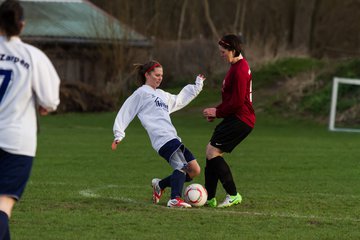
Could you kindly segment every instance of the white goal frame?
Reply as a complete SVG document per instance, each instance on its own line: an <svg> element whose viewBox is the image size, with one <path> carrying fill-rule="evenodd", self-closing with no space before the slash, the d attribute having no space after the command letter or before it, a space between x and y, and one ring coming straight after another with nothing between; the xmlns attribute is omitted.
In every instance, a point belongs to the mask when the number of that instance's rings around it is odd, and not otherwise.
<svg viewBox="0 0 360 240"><path fill-rule="evenodd" d="M339 84L345 84L360 85L360 79L354 79L342 78L334 77L333 81L332 94L329 123L329 130L332 131L352 132L359 132L360 134L360 129L346 128L339 128L335 127L336 111Z"/></svg>

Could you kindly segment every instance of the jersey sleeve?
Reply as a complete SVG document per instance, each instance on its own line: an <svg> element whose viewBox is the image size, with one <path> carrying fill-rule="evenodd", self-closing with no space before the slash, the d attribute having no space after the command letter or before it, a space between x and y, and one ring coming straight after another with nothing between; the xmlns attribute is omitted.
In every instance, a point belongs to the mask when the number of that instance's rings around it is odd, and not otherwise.
<svg viewBox="0 0 360 240"><path fill-rule="evenodd" d="M51 111L55 111L60 102L59 94L60 84L60 79L53 65L49 59L44 53L37 49L32 48L32 54L34 65L33 71L32 88L36 96L36 100L38 104L50 112Z"/></svg>
<svg viewBox="0 0 360 240"><path fill-rule="evenodd" d="M122 141L122 140L125 136L125 131L128 126L141 109L141 95L135 92L129 97L127 99L122 106L119 111L115 119L114 125L113 126L114 140Z"/></svg>
<svg viewBox="0 0 360 240"><path fill-rule="evenodd" d="M203 85L203 80L199 79L196 79L195 84L189 84L184 87L177 95L169 94L171 93L164 92L167 98L167 103L169 107L169 113L171 113L177 111L181 109L187 105L202 91Z"/></svg>

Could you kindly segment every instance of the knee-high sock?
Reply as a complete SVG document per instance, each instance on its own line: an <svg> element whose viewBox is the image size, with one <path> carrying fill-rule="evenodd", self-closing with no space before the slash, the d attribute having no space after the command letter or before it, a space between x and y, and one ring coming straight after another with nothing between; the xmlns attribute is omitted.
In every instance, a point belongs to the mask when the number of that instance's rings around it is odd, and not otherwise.
<svg viewBox="0 0 360 240"><path fill-rule="evenodd" d="M171 199L173 199L177 197L181 197L182 195L183 188L186 177L186 174L183 172L178 170L174 170L173 174L171 176Z"/></svg>
<svg viewBox="0 0 360 240"><path fill-rule="evenodd" d="M11 240L10 236L10 232L9 227L3 238L3 240Z"/></svg>
<svg viewBox="0 0 360 240"><path fill-rule="evenodd" d="M223 186L223 187L228 194L232 195L236 195L237 191L230 168L224 159L220 156L218 156L208 161L212 161L212 163L214 171L216 171L217 175Z"/></svg>
<svg viewBox="0 0 360 240"><path fill-rule="evenodd" d="M9 224L9 220L8 216L5 212L1 211L0 212L0 240L10 240Z"/></svg>
<svg viewBox="0 0 360 240"><path fill-rule="evenodd" d="M205 187L208 193L208 198L209 200L215 197L216 196L216 192L218 180L218 176L215 170L214 169L214 165L212 161L213 160L210 160L206 159L205 174Z"/></svg>
<svg viewBox="0 0 360 240"><path fill-rule="evenodd" d="M167 187L171 187L171 176L173 175L170 175L166 177L159 182L159 185L161 189L165 189ZM185 182L190 182L194 179L190 178L190 177L187 173L186 176Z"/></svg>
<svg viewBox="0 0 360 240"><path fill-rule="evenodd" d="M171 187L171 176L173 175L170 175L164 178L159 182L159 186L161 189L165 189L167 187Z"/></svg>

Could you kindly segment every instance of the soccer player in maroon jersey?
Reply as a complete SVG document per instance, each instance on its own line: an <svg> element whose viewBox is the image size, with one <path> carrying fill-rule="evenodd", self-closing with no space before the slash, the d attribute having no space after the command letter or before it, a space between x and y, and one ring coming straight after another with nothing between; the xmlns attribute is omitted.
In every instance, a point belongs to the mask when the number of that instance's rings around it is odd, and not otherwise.
<svg viewBox="0 0 360 240"><path fill-rule="evenodd" d="M230 66L222 85L222 102L216 107L203 109L203 114L210 123L216 118L224 118L216 127L206 150L205 185L208 192L208 199L207 204L211 207L227 207L241 203L242 197L238 192L230 169L223 157L224 152L229 153L242 141L247 137L254 127L255 121L255 114L252 105L252 76L248 63L242 54L242 43L239 37L231 34L223 36L218 43L220 54ZM225 200L218 205L215 197L218 180L220 181L227 194Z"/></svg>

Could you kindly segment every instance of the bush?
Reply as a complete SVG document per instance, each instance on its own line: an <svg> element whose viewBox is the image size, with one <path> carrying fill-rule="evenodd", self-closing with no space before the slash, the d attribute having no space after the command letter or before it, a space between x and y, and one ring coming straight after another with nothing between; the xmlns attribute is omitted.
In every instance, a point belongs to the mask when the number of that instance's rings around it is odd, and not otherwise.
<svg viewBox="0 0 360 240"><path fill-rule="evenodd" d="M309 88L307 92L304 96L300 104L301 106L301 110L313 114L318 114L324 115L329 113L332 89L333 77L351 78L355 78L360 79L360 59L355 59L341 62L337 64L333 67L333 70L327 73L319 75L316 79L315 85L310 89ZM355 87L351 85L341 85L338 92L340 101L338 102L337 109L340 111L344 111L355 105L359 103L360 89ZM329 63L333 66L335 64Z"/></svg>
<svg viewBox="0 0 360 240"><path fill-rule="evenodd" d="M261 67L260 69L253 71L254 87L258 88L263 87L269 87L277 81L286 80L284 79L290 78L302 72L313 70L318 68L322 65L321 61L315 59L307 58L284 58L286 59L281 59L271 63L269 63Z"/></svg>

